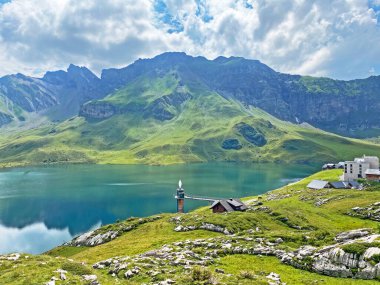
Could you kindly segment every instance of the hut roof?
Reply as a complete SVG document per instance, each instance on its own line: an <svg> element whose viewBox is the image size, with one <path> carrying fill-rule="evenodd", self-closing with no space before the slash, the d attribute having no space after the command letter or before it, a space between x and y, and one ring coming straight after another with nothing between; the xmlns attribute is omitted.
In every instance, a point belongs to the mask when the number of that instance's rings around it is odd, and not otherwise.
<svg viewBox="0 0 380 285"><path fill-rule="evenodd" d="M327 187L329 183L328 181L318 180L314 180L310 182L307 186L307 188L313 189L317 190L322 189Z"/></svg>

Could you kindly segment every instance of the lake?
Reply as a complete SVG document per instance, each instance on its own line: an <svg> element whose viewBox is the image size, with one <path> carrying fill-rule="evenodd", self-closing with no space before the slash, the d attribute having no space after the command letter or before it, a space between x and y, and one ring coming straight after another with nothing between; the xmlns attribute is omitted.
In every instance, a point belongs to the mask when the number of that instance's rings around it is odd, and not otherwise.
<svg viewBox="0 0 380 285"><path fill-rule="evenodd" d="M260 194L284 185L313 173L318 168L304 165L248 164L218 163L164 166L126 165L74 165L4 169L0 170L0 254L12 252L41 253L69 240L74 236L100 226L133 216L143 216L176 211L176 202L174 198L178 180L182 179L187 194L225 198L250 196ZM209 204L205 202L185 200L185 211Z"/></svg>

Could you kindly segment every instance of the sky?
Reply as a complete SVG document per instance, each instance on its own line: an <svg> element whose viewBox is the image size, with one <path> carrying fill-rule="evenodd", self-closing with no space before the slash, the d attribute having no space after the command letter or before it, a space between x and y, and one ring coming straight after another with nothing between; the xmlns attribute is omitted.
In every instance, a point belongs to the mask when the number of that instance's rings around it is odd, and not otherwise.
<svg viewBox="0 0 380 285"><path fill-rule="evenodd" d="M167 51L182 51L194 56L204 56L210 60L220 56L239 56L252 59L257 59L278 71L287 73L347 79L362 78L380 74L380 0L177 0L0 0L0 76L18 72L34 76L40 76L48 70L66 69L70 63L88 67L99 75L102 69L113 67L123 67L140 58L150 58Z"/></svg>

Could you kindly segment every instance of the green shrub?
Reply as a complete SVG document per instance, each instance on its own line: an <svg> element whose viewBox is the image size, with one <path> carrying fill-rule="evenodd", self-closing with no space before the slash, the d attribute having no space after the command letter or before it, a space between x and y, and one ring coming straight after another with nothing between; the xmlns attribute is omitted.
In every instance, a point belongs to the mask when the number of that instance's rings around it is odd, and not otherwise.
<svg viewBox="0 0 380 285"><path fill-rule="evenodd" d="M380 261L380 254L375 254L373 255L372 255L370 259L374 265L379 263Z"/></svg>
<svg viewBox="0 0 380 285"><path fill-rule="evenodd" d="M255 280L256 278L256 276L254 272L250 271L241 271L239 275L242 279L246 279Z"/></svg>
<svg viewBox="0 0 380 285"><path fill-rule="evenodd" d="M210 270L206 268L202 267L194 267L191 274L193 282L194 281L199 282L202 284L208 284L211 278L212 278L212 274Z"/></svg>
<svg viewBox="0 0 380 285"><path fill-rule="evenodd" d="M352 268L350 269L354 276L355 275L358 273L358 269L356 268Z"/></svg>
<svg viewBox="0 0 380 285"><path fill-rule="evenodd" d="M345 251L347 253L351 253L359 255L365 254L364 253L368 248L373 247L380 247L380 243L378 242L374 242L370 243L354 243L345 245L340 248Z"/></svg>
<svg viewBox="0 0 380 285"><path fill-rule="evenodd" d="M368 249L368 245L363 243L351 243L353 244L348 244L341 247L341 249L347 253L351 253L353 254L360 255L364 254L364 252Z"/></svg>
<svg viewBox="0 0 380 285"><path fill-rule="evenodd" d="M62 269L67 271L73 274L74 275L80 275L78 276L84 275L88 275L92 274L92 271L85 266L79 263L71 262L66 262L62 265Z"/></svg>

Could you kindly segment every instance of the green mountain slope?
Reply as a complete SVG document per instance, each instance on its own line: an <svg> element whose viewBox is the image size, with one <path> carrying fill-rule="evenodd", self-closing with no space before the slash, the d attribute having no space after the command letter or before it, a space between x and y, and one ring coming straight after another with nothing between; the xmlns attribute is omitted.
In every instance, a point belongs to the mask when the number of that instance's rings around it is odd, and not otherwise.
<svg viewBox="0 0 380 285"><path fill-rule="evenodd" d="M345 138L316 129L306 124L294 124L282 121L257 108L245 105L233 98L227 98L212 90L198 79L176 70L171 70L158 77L155 72L144 74L122 88L100 100L89 101L82 106L79 115L63 122L21 132L16 131L0 137L0 164L5 165L15 165L49 163L82 162L111 163L138 163L161 164L214 161L274 161L312 163L348 159L364 153L379 154L380 146L359 140Z"/></svg>

